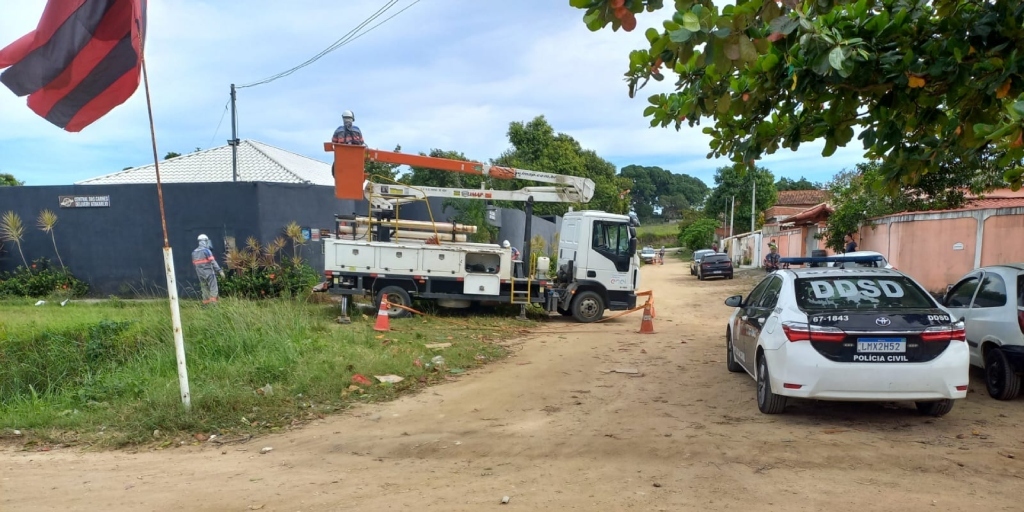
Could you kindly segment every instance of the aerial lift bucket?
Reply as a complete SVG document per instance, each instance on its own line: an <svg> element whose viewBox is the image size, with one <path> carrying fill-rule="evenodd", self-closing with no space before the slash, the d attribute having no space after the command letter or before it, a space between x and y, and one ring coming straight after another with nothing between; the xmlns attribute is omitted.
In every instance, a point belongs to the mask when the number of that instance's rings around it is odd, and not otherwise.
<svg viewBox="0 0 1024 512"><path fill-rule="evenodd" d="M342 199L360 200L364 199L364 193L366 150L364 146L341 144L327 143L323 144L326 152L334 152L334 163L332 169L335 185L335 194L337 198Z"/></svg>

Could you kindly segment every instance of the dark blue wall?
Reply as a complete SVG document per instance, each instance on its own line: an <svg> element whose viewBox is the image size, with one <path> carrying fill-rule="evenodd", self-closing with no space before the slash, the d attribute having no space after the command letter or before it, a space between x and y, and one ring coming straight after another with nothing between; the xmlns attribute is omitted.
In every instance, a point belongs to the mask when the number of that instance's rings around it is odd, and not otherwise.
<svg viewBox="0 0 1024 512"><path fill-rule="evenodd" d="M45 257L57 262L50 236L36 228L36 219L42 209L50 209L60 217L55 229L56 243L64 262L76 276L90 284L90 296L163 295L166 289L162 255L163 239L156 186L148 184L133 185L91 185L0 187L0 212L15 211L27 226L22 248L27 260ZM294 184L229 182L225 183L165 184L163 190L168 232L180 294L193 297L198 286L190 258L198 235L205 232L210 238L219 261L223 265L225 239L232 236L240 249L251 235L263 244L283 235L284 226L293 221L304 227L333 229L335 214L367 214L366 201L337 200L331 187ZM62 195L93 196L110 196L110 206L94 208L61 208L57 198ZM13 270L22 263L14 244L8 242L0 253L0 272ZM308 243L301 254L317 270L324 268L320 243ZM427 209L422 203L401 207L402 218L428 220ZM431 202L435 221L447 221L452 211L442 212L441 200Z"/></svg>

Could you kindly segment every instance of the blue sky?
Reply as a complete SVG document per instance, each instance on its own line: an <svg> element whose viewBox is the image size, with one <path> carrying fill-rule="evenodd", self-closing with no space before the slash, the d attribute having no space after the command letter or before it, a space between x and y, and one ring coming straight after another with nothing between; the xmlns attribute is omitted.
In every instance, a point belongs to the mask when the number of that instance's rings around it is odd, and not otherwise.
<svg viewBox="0 0 1024 512"><path fill-rule="evenodd" d="M581 20L583 11L570 7L567 0L518 0L514 2L451 0L422 0L401 15L296 73L271 83L238 90L239 138L257 140L327 162L322 146L340 122L341 110L352 109L370 147L389 149L400 143L404 152L425 152L435 148L460 151L477 161L496 157L509 146L505 133L509 123L544 115L557 131L565 132L619 167L631 164L654 165L698 177L713 186L714 170L728 161L706 159L708 138L696 128L652 128L642 114L649 93L666 90L670 84L649 84L636 99L629 99L623 78L629 50L644 47L643 30L662 23L668 11L640 14L635 32L588 31ZM229 116L223 116L231 82L242 86L285 70L318 53L385 4L386 0L311 0L227 2L216 0L150 0L147 58L160 156L171 150L182 153L224 145L230 137ZM22 99L0 86L0 172L11 173L29 185L64 184L153 162L143 88L129 101L80 133L66 133L32 113ZM803 144L798 152L783 150L759 162L779 176L827 181L837 172L862 161L862 151L857 140L828 159L821 156L822 144ZM35 28L45 0L6 1L0 23L0 47ZM392 13L414 1L402 0Z"/></svg>

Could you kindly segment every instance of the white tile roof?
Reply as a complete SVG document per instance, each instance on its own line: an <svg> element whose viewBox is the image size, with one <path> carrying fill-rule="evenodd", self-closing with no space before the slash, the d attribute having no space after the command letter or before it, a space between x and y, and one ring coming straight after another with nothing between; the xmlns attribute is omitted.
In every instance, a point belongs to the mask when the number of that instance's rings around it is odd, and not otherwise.
<svg viewBox="0 0 1024 512"><path fill-rule="evenodd" d="M242 140L238 147L238 181L255 182L302 183L329 186L335 186L331 173L331 164L251 140ZM160 162L161 183L187 183L232 182L232 149L230 145L219 147L179 156ZM151 164L77 182L76 185L99 185L145 183L156 183L155 166Z"/></svg>

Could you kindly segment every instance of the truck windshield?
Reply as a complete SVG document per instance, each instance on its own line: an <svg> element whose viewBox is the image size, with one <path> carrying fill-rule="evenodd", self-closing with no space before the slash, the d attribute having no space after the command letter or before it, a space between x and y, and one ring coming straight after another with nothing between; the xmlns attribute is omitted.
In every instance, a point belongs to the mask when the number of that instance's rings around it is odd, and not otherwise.
<svg viewBox="0 0 1024 512"><path fill-rule="evenodd" d="M841 310L906 309L931 308L935 306L925 292L908 278L900 276L836 276L828 277L798 278L795 282L795 293L798 307L805 310L819 310L826 309Z"/></svg>
<svg viewBox="0 0 1024 512"><path fill-rule="evenodd" d="M597 221L594 223L593 244L593 248L603 253L611 255L626 255L628 251L630 235L627 224L602 221Z"/></svg>

